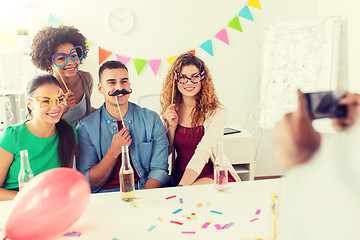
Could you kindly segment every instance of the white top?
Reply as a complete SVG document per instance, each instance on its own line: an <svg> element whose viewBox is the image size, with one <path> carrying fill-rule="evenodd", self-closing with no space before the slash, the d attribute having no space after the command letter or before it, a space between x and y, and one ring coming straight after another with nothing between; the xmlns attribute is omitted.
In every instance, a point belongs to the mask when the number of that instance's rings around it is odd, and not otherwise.
<svg viewBox="0 0 360 240"><path fill-rule="evenodd" d="M323 146L320 152L309 163L291 170L283 181L282 193L280 197L280 213L281 217L280 226L280 240L301 240L324 239L329 240L350 239L354 239L358 238L359 232L360 200L360 149L359 145L360 131L360 123L345 132L339 133L331 146Z"/></svg>
<svg viewBox="0 0 360 240"><path fill-rule="evenodd" d="M224 127L226 123L226 119L227 113L225 108L219 108L211 115L209 114L206 118L203 124L204 128L204 135L200 141L197 146L194 154L186 167L194 170L200 174L204 167L208 162L210 158L214 164L215 160L217 143L217 139L223 137ZM235 170L228 160L226 162L229 173L233 176L236 181L241 181Z"/></svg>
<svg viewBox="0 0 360 240"><path fill-rule="evenodd" d="M70 109L70 111L64 114L62 118L63 119L70 125L75 126L77 122L78 119L85 115L87 107L86 104L86 100L85 93L84 93L79 103L78 103Z"/></svg>

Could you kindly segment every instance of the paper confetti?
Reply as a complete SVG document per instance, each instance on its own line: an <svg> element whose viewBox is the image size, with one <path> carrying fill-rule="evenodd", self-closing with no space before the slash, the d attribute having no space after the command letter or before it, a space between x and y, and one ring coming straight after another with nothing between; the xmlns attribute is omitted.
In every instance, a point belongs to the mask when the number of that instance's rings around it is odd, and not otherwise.
<svg viewBox="0 0 360 240"><path fill-rule="evenodd" d="M176 221L170 221L170 223L178 224L179 225L183 225L183 223Z"/></svg>
<svg viewBox="0 0 360 240"><path fill-rule="evenodd" d="M202 226L203 227L200 227L205 229L210 225L211 221L207 221L209 222L205 222Z"/></svg>
<svg viewBox="0 0 360 240"><path fill-rule="evenodd" d="M81 233L80 232L72 231L74 232L69 232L64 234L63 236L66 236L77 237L81 236Z"/></svg>
<svg viewBox="0 0 360 240"><path fill-rule="evenodd" d="M152 225L148 230L148 231L152 231L156 226L157 225Z"/></svg>
<svg viewBox="0 0 360 240"><path fill-rule="evenodd" d="M161 222L163 222L163 221L160 217L156 218Z"/></svg>
<svg viewBox="0 0 360 240"><path fill-rule="evenodd" d="M255 214L258 215L261 213L261 209L258 209Z"/></svg>
<svg viewBox="0 0 360 240"><path fill-rule="evenodd" d="M199 208L202 206L202 203L197 203L196 207Z"/></svg>
<svg viewBox="0 0 360 240"><path fill-rule="evenodd" d="M176 214L184 209L179 209L173 212L172 213L172 214Z"/></svg>
<svg viewBox="0 0 360 240"><path fill-rule="evenodd" d="M253 222L259 219L257 218L250 220L250 222Z"/></svg>
<svg viewBox="0 0 360 240"><path fill-rule="evenodd" d="M215 224L214 227L218 230L224 229L218 224Z"/></svg>
<svg viewBox="0 0 360 240"><path fill-rule="evenodd" d="M223 213L216 211L211 210L210 212L218 214L223 214Z"/></svg>
<svg viewBox="0 0 360 240"><path fill-rule="evenodd" d="M179 201L182 205L183 201L183 198L179 198Z"/></svg>
<svg viewBox="0 0 360 240"><path fill-rule="evenodd" d="M185 234L195 234L196 232L195 231L191 232L187 232L183 231L180 233Z"/></svg>
<svg viewBox="0 0 360 240"><path fill-rule="evenodd" d="M227 229L233 225L235 223L232 222L227 224L223 227L223 229Z"/></svg>
<svg viewBox="0 0 360 240"><path fill-rule="evenodd" d="M176 195L172 195L174 196L167 197L165 198L166 200L176 197Z"/></svg>
<svg viewBox="0 0 360 240"><path fill-rule="evenodd" d="M210 202L206 202L207 207L208 206L212 206Z"/></svg>

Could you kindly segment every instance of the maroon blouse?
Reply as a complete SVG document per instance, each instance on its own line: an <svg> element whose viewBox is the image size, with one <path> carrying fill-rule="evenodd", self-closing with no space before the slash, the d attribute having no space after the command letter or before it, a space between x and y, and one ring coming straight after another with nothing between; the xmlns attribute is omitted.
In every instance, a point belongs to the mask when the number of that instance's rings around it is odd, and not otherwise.
<svg viewBox="0 0 360 240"><path fill-rule="evenodd" d="M176 176L177 178L181 179L188 164L190 160L194 154L198 144L201 140L204 134L204 129L203 125L191 128L185 127L178 125L176 131L175 130L174 145L177 153L177 157L175 161L174 168L172 175ZM206 177L209 178L214 179L214 170L213 163L210 158L208 162L204 167L197 179ZM236 182L229 173L228 182Z"/></svg>

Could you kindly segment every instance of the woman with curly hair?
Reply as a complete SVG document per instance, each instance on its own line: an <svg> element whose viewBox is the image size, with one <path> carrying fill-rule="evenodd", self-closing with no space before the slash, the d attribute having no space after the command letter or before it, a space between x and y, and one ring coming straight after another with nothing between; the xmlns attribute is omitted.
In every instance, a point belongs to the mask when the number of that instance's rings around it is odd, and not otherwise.
<svg viewBox="0 0 360 240"><path fill-rule="evenodd" d="M64 93L66 93L68 106L65 110L62 118L67 121L70 125L75 125L78 120L90 114L93 110L91 106L90 101L93 85L93 79L90 73L79 70L79 66L86 57L88 52L88 48L86 45L86 39L76 28L69 26L62 26L58 27L47 27L39 32L34 38L32 43L30 56L31 56L33 64L38 68L52 74L59 82Z"/></svg>
<svg viewBox="0 0 360 240"><path fill-rule="evenodd" d="M169 153L177 152L177 156L173 165L171 181L170 185L175 185L182 186L200 184L209 184L214 183L214 172L213 167L215 158L217 139L222 137L226 118L226 110L217 98L211 76L208 69L202 60L190 53L186 53L181 55L174 61L167 74L161 94L161 115L164 121L169 141ZM229 182L241 181L231 164L227 162L229 173Z"/></svg>

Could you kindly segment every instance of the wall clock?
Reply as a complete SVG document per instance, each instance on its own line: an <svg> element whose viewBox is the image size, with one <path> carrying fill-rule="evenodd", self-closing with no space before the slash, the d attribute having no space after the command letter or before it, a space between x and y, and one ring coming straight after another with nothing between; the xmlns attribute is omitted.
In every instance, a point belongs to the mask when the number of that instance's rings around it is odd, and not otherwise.
<svg viewBox="0 0 360 240"><path fill-rule="evenodd" d="M133 26L133 22L134 22L132 13L127 9L122 7L118 7L111 10L108 16L108 25L110 29L117 33L122 34L126 33L131 30Z"/></svg>

